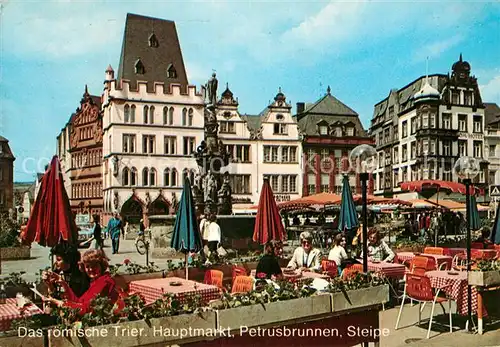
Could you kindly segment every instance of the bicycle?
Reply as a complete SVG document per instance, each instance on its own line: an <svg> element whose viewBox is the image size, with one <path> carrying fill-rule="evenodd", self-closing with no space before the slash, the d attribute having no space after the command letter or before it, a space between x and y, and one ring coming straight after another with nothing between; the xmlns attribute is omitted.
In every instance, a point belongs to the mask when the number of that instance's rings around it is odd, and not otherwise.
<svg viewBox="0 0 500 347"><path fill-rule="evenodd" d="M146 239L145 232L143 233L138 235L138 236L135 241L135 244L137 251L140 255L145 255L149 248L149 240Z"/></svg>

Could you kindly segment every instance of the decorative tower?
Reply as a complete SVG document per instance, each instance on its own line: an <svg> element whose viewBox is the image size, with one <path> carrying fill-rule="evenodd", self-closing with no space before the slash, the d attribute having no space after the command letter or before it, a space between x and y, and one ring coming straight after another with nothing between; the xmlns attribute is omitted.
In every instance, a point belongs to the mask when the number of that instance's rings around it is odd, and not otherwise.
<svg viewBox="0 0 500 347"><path fill-rule="evenodd" d="M221 169L229 164L230 156L226 151L225 146L222 141L218 139L217 104L217 93L218 81L214 72L211 78L207 83L205 87L205 101L204 126L205 135L204 140L198 147L194 156L197 162L199 168L199 172L196 176L193 188L197 210L199 214L212 214L227 215L232 213L231 190L229 177L229 173L221 174Z"/></svg>

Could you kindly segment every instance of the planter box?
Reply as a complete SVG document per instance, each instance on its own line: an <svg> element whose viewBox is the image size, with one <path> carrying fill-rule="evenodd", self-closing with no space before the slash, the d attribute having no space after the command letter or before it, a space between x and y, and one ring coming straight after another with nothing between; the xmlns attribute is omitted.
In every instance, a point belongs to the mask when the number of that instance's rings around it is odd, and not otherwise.
<svg viewBox="0 0 500 347"><path fill-rule="evenodd" d="M357 308L371 306L389 302L389 285L383 285L381 286L372 287L355 290L347 291L347 297L342 293L336 293L332 294L332 312L339 312Z"/></svg>
<svg viewBox="0 0 500 347"><path fill-rule="evenodd" d="M14 332L15 336L10 336L0 337L0 347L38 347L44 346L44 337L33 337L23 336L28 334L22 330L18 332Z"/></svg>
<svg viewBox="0 0 500 347"><path fill-rule="evenodd" d="M240 326L254 327L293 320L310 316L314 316L331 313L331 296L327 294L324 295L318 295L306 298L295 299L270 303L263 306L259 304L222 310L217 311L218 319L218 328L222 328L226 329L231 326L231 330L240 329Z"/></svg>
<svg viewBox="0 0 500 347"><path fill-rule="evenodd" d="M163 278L165 277L163 272L159 270L159 272L148 273L134 274L121 274L114 276L115 283L121 288L125 290L128 290L129 283L133 281L152 279Z"/></svg>
<svg viewBox="0 0 500 347"><path fill-rule="evenodd" d="M152 319L149 323L143 320L131 322L125 322L118 324L87 328L87 337L78 337L74 335L70 337L57 337L51 336L49 343L50 347L132 347L136 346L165 345L183 344L191 342L200 341L205 339L201 331L214 331L216 327L216 316L215 312L205 312L200 314L192 314ZM185 333L187 336L180 338L180 333ZM103 332L107 332L107 336L103 336ZM190 335L188 329L192 329ZM43 346L43 344L36 346L38 347ZM187 329L183 332L181 329Z"/></svg>
<svg viewBox="0 0 500 347"><path fill-rule="evenodd" d="M470 285L481 286L486 286L484 287L500 284L500 271L489 271L485 272L479 271L470 271L468 277L468 282Z"/></svg>
<svg viewBox="0 0 500 347"><path fill-rule="evenodd" d="M23 246L25 247L10 247L0 248L0 256L2 260L2 261L9 260L17 260L30 259L31 255L31 248L29 247Z"/></svg>

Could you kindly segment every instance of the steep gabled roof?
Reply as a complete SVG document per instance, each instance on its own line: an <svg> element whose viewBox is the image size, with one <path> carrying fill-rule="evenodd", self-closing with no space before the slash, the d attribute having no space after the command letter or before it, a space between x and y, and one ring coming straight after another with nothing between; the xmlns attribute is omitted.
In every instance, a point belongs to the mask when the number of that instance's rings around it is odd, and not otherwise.
<svg viewBox="0 0 500 347"><path fill-rule="evenodd" d="M128 13L127 15L123 41L119 66L117 72L117 80L123 79L130 80L131 87L135 88L137 81L148 81L148 90L152 91L154 82L164 82L166 86L172 83L180 84L185 88L188 84L185 68L180 45L176 29L175 22L171 21ZM144 68L144 74L139 74L135 72L135 65L139 58ZM168 77L167 70L174 68L176 73L176 77ZM150 39L153 33L157 44L150 45Z"/></svg>
<svg viewBox="0 0 500 347"><path fill-rule="evenodd" d="M0 159L4 159L15 160L15 158L9 145L9 140L2 136L0 136L0 144L1 148L0 153Z"/></svg>
<svg viewBox="0 0 500 347"><path fill-rule="evenodd" d="M357 116L359 115L349 107L330 94L328 92L325 96L312 105L308 104L304 111L301 113L314 114L340 115Z"/></svg>
<svg viewBox="0 0 500 347"><path fill-rule="evenodd" d="M262 120L261 115L248 115L246 114L241 116L241 119L247 122L247 126L250 131L256 131L260 129Z"/></svg>
<svg viewBox="0 0 500 347"><path fill-rule="evenodd" d="M484 103L485 107L485 124L488 125L492 123L497 123L500 119L500 107L495 103Z"/></svg>

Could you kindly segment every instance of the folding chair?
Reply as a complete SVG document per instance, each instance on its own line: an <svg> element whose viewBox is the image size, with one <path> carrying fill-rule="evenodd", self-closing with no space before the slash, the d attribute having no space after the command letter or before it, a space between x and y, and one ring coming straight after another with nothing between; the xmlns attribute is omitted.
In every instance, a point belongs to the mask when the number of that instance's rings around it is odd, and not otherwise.
<svg viewBox="0 0 500 347"><path fill-rule="evenodd" d="M231 294L238 293L245 293L251 291L253 288L253 278L249 276L236 276L234 279L232 287Z"/></svg>
<svg viewBox="0 0 500 347"><path fill-rule="evenodd" d="M246 276L248 275L247 272L246 268L245 268L241 266L233 265L232 268L232 278L233 282L236 276Z"/></svg>
<svg viewBox="0 0 500 347"><path fill-rule="evenodd" d="M218 270L206 270L204 278L204 282L205 284L214 285L220 288L221 289L223 289L223 272Z"/></svg>
<svg viewBox="0 0 500 347"><path fill-rule="evenodd" d="M435 294L431 285L429 277L411 274L407 274L406 278L405 293L404 291L403 303L401 304L395 328L397 331L404 306L404 300L406 296L419 303L419 312L418 323L420 324L421 321L422 303L432 302L432 306L429 323L429 326L427 334L427 339L429 339L432 325L435 306L436 303L439 303L443 309L443 312L446 313L442 303L448 300L449 306L449 320L450 332L453 332L451 305L451 299L445 298L439 296L440 290L444 288L438 288Z"/></svg>

